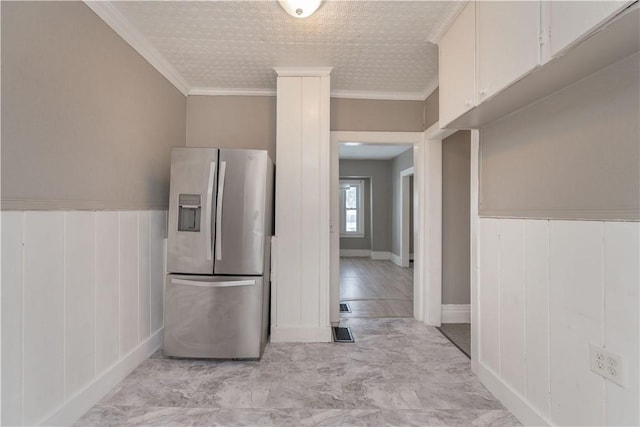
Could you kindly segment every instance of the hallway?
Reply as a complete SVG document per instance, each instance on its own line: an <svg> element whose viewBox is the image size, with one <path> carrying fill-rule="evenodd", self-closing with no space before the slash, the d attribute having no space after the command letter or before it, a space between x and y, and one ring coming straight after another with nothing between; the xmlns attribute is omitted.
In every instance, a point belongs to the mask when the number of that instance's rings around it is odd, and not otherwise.
<svg viewBox="0 0 640 427"><path fill-rule="evenodd" d="M348 257L341 257L340 262L340 303L348 303L351 313L341 313L341 318L365 318L372 317L376 318L393 317L413 317L413 264L407 268L401 268L390 261L372 260L368 258Z"/></svg>
<svg viewBox="0 0 640 427"><path fill-rule="evenodd" d="M168 359L158 355L144 362L75 424L79 426L150 425L245 425L311 426L363 425L442 426L463 425L486 426L512 426L520 424L484 387L471 371L470 361L435 329L412 319L353 319L343 319L342 324L351 328L356 340L354 344L313 343L269 343L260 361L216 361Z"/></svg>

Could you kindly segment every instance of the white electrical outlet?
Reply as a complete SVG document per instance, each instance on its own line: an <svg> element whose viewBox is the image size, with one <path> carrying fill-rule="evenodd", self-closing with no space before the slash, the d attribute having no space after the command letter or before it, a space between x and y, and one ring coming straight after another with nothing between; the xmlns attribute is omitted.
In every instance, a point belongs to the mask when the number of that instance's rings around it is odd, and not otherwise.
<svg viewBox="0 0 640 427"><path fill-rule="evenodd" d="M623 387L625 386L624 381L624 363L621 355L612 353L598 346L591 344L590 347L590 360L591 370L597 374Z"/></svg>

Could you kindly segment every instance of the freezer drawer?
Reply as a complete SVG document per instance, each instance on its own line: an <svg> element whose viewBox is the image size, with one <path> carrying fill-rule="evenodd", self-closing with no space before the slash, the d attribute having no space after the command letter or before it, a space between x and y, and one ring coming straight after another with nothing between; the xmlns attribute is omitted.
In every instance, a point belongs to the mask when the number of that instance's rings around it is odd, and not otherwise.
<svg viewBox="0 0 640 427"><path fill-rule="evenodd" d="M188 276L168 275L166 286L166 313L164 335L164 353L169 356L193 358L259 358L267 338L263 336L263 298L268 290L263 289L263 277L244 277Z"/></svg>

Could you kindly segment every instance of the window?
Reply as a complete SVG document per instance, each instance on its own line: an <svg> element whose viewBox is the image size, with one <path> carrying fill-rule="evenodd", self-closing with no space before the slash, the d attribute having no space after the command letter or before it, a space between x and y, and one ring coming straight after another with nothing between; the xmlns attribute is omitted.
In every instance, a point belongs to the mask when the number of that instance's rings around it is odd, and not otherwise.
<svg viewBox="0 0 640 427"><path fill-rule="evenodd" d="M348 180L340 179L340 233L341 237L364 237L364 211L363 206L364 180Z"/></svg>

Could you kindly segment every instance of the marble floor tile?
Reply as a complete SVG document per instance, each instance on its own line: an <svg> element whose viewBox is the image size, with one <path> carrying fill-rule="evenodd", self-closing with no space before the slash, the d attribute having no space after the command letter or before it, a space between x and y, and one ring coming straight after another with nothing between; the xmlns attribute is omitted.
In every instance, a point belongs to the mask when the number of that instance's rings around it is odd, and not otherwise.
<svg viewBox="0 0 640 427"><path fill-rule="evenodd" d="M340 323L350 327L357 341L352 344L268 344L260 361L229 361L193 360L166 358L159 352L145 361L77 422L77 426L127 426L134 425L173 426L208 425L289 426L425 426L515 426L521 424L487 390L471 370L471 361L436 330L410 318L349 318Z"/></svg>

